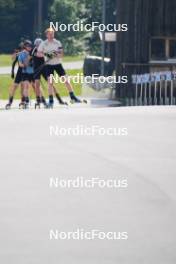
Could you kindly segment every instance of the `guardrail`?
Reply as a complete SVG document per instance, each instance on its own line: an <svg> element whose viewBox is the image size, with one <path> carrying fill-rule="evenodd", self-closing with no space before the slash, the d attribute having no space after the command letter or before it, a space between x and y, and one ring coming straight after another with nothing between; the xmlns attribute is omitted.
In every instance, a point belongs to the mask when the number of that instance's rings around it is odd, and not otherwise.
<svg viewBox="0 0 176 264"><path fill-rule="evenodd" d="M176 105L176 65L167 63L161 64L144 64L122 63L123 73L127 73L129 81L128 89L125 95L125 105ZM139 72L144 72L140 75Z"/></svg>

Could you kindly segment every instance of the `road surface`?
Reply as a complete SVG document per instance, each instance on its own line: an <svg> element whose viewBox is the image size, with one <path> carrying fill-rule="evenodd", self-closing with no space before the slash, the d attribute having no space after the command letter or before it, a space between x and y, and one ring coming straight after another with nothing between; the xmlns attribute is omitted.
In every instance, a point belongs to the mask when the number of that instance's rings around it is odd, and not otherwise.
<svg viewBox="0 0 176 264"><path fill-rule="evenodd" d="M0 263L7 264L56 264L60 263L65 264L172 264L176 264L176 168L175 164L176 156L176 107L167 107L95 108L74 105L73 107L65 108L57 107L53 110L24 110L0 111L1 128L0 147L0 213ZM49 182L51 177L68 180L78 177L89 179L96 177L102 180L114 179L126 179L128 183L128 189L99 188L89 189L83 188L73 189L49 188ZM89 231L96 229L105 232L114 231L128 233L128 240L50 240L49 234L52 229L67 232L75 231L78 229ZM127 128L127 135L121 136L101 136L97 134L93 136L58 136L50 134L50 127L74 128L78 125L84 127L98 126L102 128Z"/></svg>
<svg viewBox="0 0 176 264"><path fill-rule="evenodd" d="M83 62L81 61L76 61L74 62L64 62L63 65L66 70L81 69L82 69L83 65ZM11 66L6 66L4 67L0 67L0 74L11 74Z"/></svg>

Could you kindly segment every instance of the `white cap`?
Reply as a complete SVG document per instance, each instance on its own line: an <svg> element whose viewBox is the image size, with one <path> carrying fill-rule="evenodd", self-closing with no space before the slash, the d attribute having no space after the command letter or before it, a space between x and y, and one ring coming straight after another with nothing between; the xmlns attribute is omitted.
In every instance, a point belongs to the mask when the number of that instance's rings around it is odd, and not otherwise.
<svg viewBox="0 0 176 264"><path fill-rule="evenodd" d="M36 38L34 42L35 47L36 46L38 46L44 41L40 38Z"/></svg>

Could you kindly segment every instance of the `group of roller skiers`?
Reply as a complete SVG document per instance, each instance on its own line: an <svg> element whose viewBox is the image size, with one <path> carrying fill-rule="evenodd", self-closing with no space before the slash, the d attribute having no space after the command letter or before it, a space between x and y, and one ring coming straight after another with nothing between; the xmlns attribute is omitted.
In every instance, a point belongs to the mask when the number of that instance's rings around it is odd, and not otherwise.
<svg viewBox="0 0 176 264"><path fill-rule="evenodd" d="M54 86L53 79L49 77L56 72L59 76L64 78L64 83L69 93L71 101L76 103L80 103L81 101L74 93L73 89L70 83L66 77L66 73L62 65L61 60L63 56L63 48L60 41L54 39L55 33L53 28L48 28L45 32L46 36L46 40L43 41L42 39L38 38L34 41L34 45L30 40L26 40L19 45L18 49L14 52L13 56L12 73L10 77L15 78L12 86L10 90L9 101L5 108L8 109L11 107L15 93L20 84L21 90L21 101L19 106L22 108L28 108L29 104L29 88L32 87L35 93L36 97L36 102L35 107L40 107L41 103L47 108L53 108L54 102L54 95L60 104L67 104L62 99ZM44 96L43 89L41 83L41 77L44 78L48 85L48 96L49 98L47 102ZM16 63L18 63L18 69L15 77L14 71Z"/></svg>

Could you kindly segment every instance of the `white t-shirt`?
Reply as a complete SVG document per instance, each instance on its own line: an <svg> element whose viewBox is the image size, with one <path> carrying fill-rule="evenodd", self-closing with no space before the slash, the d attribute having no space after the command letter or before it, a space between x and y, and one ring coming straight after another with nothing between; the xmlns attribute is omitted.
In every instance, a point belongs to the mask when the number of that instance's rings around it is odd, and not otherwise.
<svg viewBox="0 0 176 264"><path fill-rule="evenodd" d="M61 42L55 39L52 40L54 41L50 41L46 40L41 43L38 48L38 52L48 53L53 52L58 52L61 48L62 50L62 46ZM61 63L62 62L61 58L57 57L54 58L49 60L47 59L49 58L45 58L46 64L51 65L56 65Z"/></svg>

